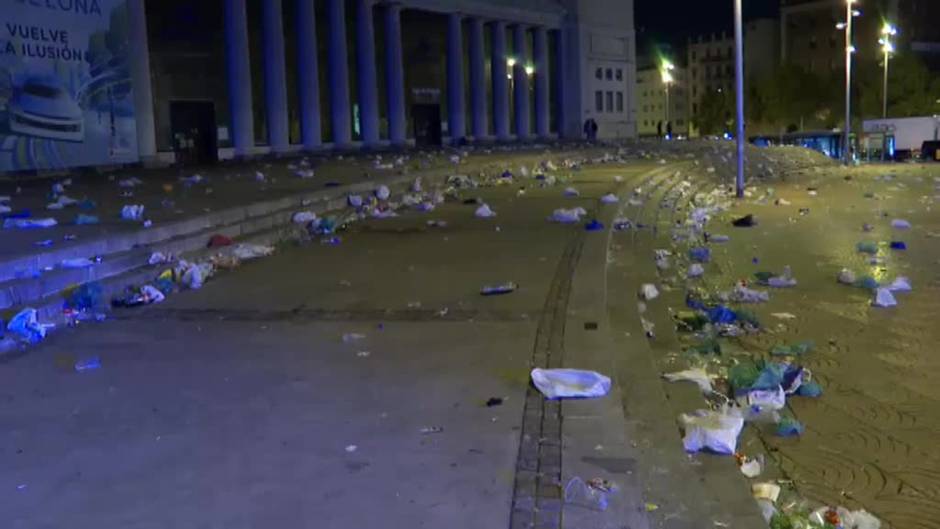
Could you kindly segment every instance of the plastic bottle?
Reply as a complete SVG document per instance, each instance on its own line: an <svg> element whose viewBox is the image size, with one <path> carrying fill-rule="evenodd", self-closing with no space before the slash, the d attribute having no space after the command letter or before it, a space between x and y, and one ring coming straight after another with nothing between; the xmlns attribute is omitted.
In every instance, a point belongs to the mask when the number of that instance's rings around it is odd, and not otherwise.
<svg viewBox="0 0 940 529"><path fill-rule="evenodd" d="M74 367L76 372L83 372L88 371L95 370L101 367L100 358L96 356L88 358L76 362Z"/></svg>

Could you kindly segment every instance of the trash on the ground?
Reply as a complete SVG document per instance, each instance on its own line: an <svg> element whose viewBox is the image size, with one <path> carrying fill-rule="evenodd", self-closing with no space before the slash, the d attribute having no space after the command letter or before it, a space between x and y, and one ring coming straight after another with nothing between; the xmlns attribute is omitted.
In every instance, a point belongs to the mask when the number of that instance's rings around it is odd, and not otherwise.
<svg viewBox="0 0 940 529"><path fill-rule="evenodd" d="M57 225L57 221L53 218L34 218L12 217L8 217L4 219L3 226L4 229L16 228L17 229L28 229L49 228Z"/></svg>
<svg viewBox="0 0 940 529"><path fill-rule="evenodd" d="M855 273L850 270L844 267L839 273L837 277L838 282L844 284L853 285L856 281L856 277Z"/></svg>
<svg viewBox="0 0 940 529"><path fill-rule="evenodd" d="M567 187L564 191L564 195L568 197L576 197L580 195L579 191L576 189L572 187Z"/></svg>
<svg viewBox="0 0 940 529"><path fill-rule="evenodd" d="M760 303L769 301L769 293L766 291L762 291L749 288L739 284L731 292L726 294L727 298L732 301L740 303Z"/></svg>
<svg viewBox="0 0 940 529"><path fill-rule="evenodd" d="M747 405L753 408L771 410L780 410L784 408L786 404L786 395L779 384L776 388L769 390L753 389L747 393L746 398Z"/></svg>
<svg viewBox="0 0 940 529"><path fill-rule="evenodd" d="M579 207L568 209L562 208L554 210L550 220L561 223L575 223L580 222L581 216L586 214L586 209Z"/></svg>
<svg viewBox="0 0 940 529"><path fill-rule="evenodd" d="M75 225L94 225L99 224L100 220L97 216L85 214L78 214L75 219L74 222Z"/></svg>
<svg viewBox="0 0 940 529"><path fill-rule="evenodd" d="M776 288L786 288L796 286L797 280L793 277L792 270L788 264L780 275L774 275L771 273L760 273L756 274L759 283L765 285Z"/></svg>
<svg viewBox="0 0 940 529"><path fill-rule="evenodd" d="M856 248L859 253L874 254L878 254L878 244L874 242L868 241L864 241L857 243Z"/></svg>
<svg viewBox="0 0 940 529"><path fill-rule="evenodd" d="M591 398L602 397L609 392L611 385L611 379L599 373L593 371L572 369L546 369L536 368L531 371L531 380L536 387L547 399L572 398Z"/></svg>
<svg viewBox="0 0 940 529"><path fill-rule="evenodd" d="M776 435L782 437L796 437L802 435L804 428L802 424L794 418L788 417L783 417L777 426Z"/></svg>
<svg viewBox="0 0 940 529"><path fill-rule="evenodd" d="M907 277L899 276L886 288L893 292L907 292L912 291L912 287L910 281Z"/></svg>
<svg viewBox="0 0 940 529"><path fill-rule="evenodd" d="M603 204L613 204L618 202L619 198L615 195L613 193L609 193L604 195L603 195L600 200Z"/></svg>
<svg viewBox="0 0 940 529"><path fill-rule="evenodd" d="M493 285L487 285L481 288L480 294L486 296L502 295L514 292L519 286L514 282L510 281L505 283Z"/></svg>
<svg viewBox="0 0 940 529"><path fill-rule="evenodd" d="M791 205L791 202L783 198L779 198L775 200L774 204L780 206L787 206Z"/></svg>
<svg viewBox="0 0 940 529"><path fill-rule="evenodd" d="M703 368L693 368L671 373L665 373L661 376L666 380L671 382L682 381L689 381L695 383L704 393L708 393L712 391L712 378Z"/></svg>
<svg viewBox="0 0 940 529"><path fill-rule="evenodd" d="M275 249L273 246L269 246L258 244L241 243L231 249L231 255L242 261L245 261L259 258L269 256L274 253Z"/></svg>
<svg viewBox="0 0 940 529"><path fill-rule="evenodd" d="M606 511L609 503L608 496L610 491L591 486L579 477L574 477L569 480L564 489L564 500L565 504L584 508L596 511Z"/></svg>
<svg viewBox="0 0 940 529"><path fill-rule="evenodd" d="M128 177L130 178L123 179L118 182L118 186L122 188L132 188L137 186L143 183L143 181L136 177Z"/></svg>
<svg viewBox="0 0 940 529"><path fill-rule="evenodd" d="M161 252L155 252L150 255L148 262L149 265L163 264L169 262L171 259L171 257Z"/></svg>
<svg viewBox="0 0 940 529"><path fill-rule="evenodd" d="M213 248L229 246L233 244L233 240L225 235L219 234L212 235L207 243L207 248Z"/></svg>
<svg viewBox="0 0 940 529"><path fill-rule="evenodd" d="M348 453L352 453L356 451L358 447L354 444L350 444L345 447L345 451Z"/></svg>
<svg viewBox="0 0 940 529"><path fill-rule="evenodd" d="M593 232L594 231L600 231L604 229L604 224L600 222L600 221L596 219L592 219L592 220L585 224L585 230Z"/></svg>
<svg viewBox="0 0 940 529"><path fill-rule="evenodd" d="M649 301L654 299L659 296L659 292L655 285L647 283L642 285L639 292L640 298Z"/></svg>
<svg viewBox="0 0 940 529"><path fill-rule="evenodd" d="M652 503L647 501L644 505L644 509L648 512L653 512L659 509L660 508L658 504Z"/></svg>
<svg viewBox="0 0 940 529"><path fill-rule="evenodd" d="M757 222L753 214L748 214L744 216L737 218L732 221L732 225L736 227L751 227L756 226Z"/></svg>
<svg viewBox="0 0 940 529"><path fill-rule="evenodd" d="M814 398L819 398L822 394L822 388L816 381L810 380L802 383L796 391L795 395L803 397Z"/></svg>
<svg viewBox="0 0 940 529"><path fill-rule="evenodd" d="M689 267L687 271L687 278L698 278L704 274L704 268L702 264L696 263L692 263Z"/></svg>
<svg viewBox="0 0 940 529"><path fill-rule="evenodd" d="M121 214L121 218L127 220L131 220L138 221L143 219L144 212L145 208L143 205L126 205L122 207Z"/></svg>
<svg viewBox="0 0 940 529"><path fill-rule="evenodd" d="M689 258L693 261L699 263L708 263L711 259L711 252L709 248L704 246L702 247L694 247L689 249Z"/></svg>
<svg viewBox="0 0 940 529"><path fill-rule="evenodd" d="M752 494L756 500L767 500L773 503L776 503L781 492L781 487L775 483L767 482L759 483L752 484Z"/></svg>
<svg viewBox="0 0 940 529"><path fill-rule="evenodd" d="M302 224L306 225L316 220L317 216L314 212L310 211L300 211L295 213L292 217L292 222L296 224Z"/></svg>
<svg viewBox="0 0 940 529"><path fill-rule="evenodd" d="M477 208L475 212L475 216L479 218L490 218L496 216L496 212L491 209L490 206L484 203Z"/></svg>
<svg viewBox="0 0 940 529"><path fill-rule="evenodd" d="M679 421L684 431L683 443L686 452L696 452L707 450L719 454L733 455L736 450L737 440L744 424L744 419L738 414L726 408L720 411L708 410L698 410L693 414L681 414Z"/></svg>
<svg viewBox="0 0 940 529"><path fill-rule="evenodd" d="M199 289L212 274L214 270L212 263L191 263L181 260L178 264L179 276L182 283L191 289Z"/></svg>
<svg viewBox="0 0 940 529"><path fill-rule="evenodd" d="M893 307L897 305L897 301L889 288L876 288L874 299L872 301L872 305L876 307Z"/></svg>
<svg viewBox="0 0 940 529"><path fill-rule="evenodd" d="M785 312L778 312L776 313L771 313L771 316L778 319L785 320L790 320L795 319L798 317L797 316L791 313Z"/></svg>
<svg viewBox="0 0 940 529"><path fill-rule="evenodd" d="M361 340L366 338L366 335L359 333L344 333L342 336L342 341L345 343L349 343Z"/></svg>
<svg viewBox="0 0 940 529"><path fill-rule="evenodd" d="M909 221L902 219L893 219L891 223L892 228L900 230L907 230L911 228L911 224Z"/></svg>
<svg viewBox="0 0 940 529"><path fill-rule="evenodd" d="M722 234L709 234L708 239L709 242L718 243L724 243L730 241L730 236Z"/></svg>
<svg viewBox="0 0 940 529"><path fill-rule="evenodd" d="M98 356L91 357L79 360L74 364L74 370L77 372L83 372L95 370L101 368L101 362Z"/></svg>
<svg viewBox="0 0 940 529"><path fill-rule="evenodd" d="M12 318L7 324L6 330L16 335L21 340L30 343L37 343L44 339L49 329L55 326L52 324L43 324L38 321L38 313L36 309L32 308L24 308Z"/></svg>
<svg viewBox="0 0 940 529"><path fill-rule="evenodd" d="M814 348L814 344L808 340L790 345L778 344L771 349L770 354L776 356L799 356L811 352Z"/></svg>
<svg viewBox="0 0 940 529"><path fill-rule="evenodd" d="M65 305L69 308L80 311L93 309L101 305L102 293L102 288L99 282L89 282L76 287L67 293Z"/></svg>
<svg viewBox="0 0 940 529"><path fill-rule="evenodd" d="M485 405L488 407L492 407L502 405L504 402L504 398L500 397L491 397L486 401Z"/></svg>
<svg viewBox="0 0 940 529"><path fill-rule="evenodd" d="M441 426L425 426L420 429L420 432L422 435L426 435L438 433L442 433L445 429Z"/></svg>
<svg viewBox="0 0 940 529"><path fill-rule="evenodd" d="M763 466L760 459L748 459L740 464L740 470L745 476L752 479L757 477L763 472Z"/></svg>
<svg viewBox="0 0 940 529"><path fill-rule="evenodd" d="M905 242L903 241L891 241L890 244L890 249L895 250L907 250L907 246Z"/></svg>
<svg viewBox="0 0 940 529"><path fill-rule="evenodd" d="M628 218L618 217L613 220L612 224L614 231L622 231L630 229L632 227L632 223Z"/></svg>

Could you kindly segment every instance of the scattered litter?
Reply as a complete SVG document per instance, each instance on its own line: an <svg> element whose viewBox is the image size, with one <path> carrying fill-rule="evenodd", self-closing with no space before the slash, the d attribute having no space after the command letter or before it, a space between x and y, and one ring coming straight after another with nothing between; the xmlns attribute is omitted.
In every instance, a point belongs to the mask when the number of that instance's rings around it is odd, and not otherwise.
<svg viewBox="0 0 940 529"><path fill-rule="evenodd" d="M97 216L85 214L78 214L75 219L74 222L75 225L94 225L99 224L100 220Z"/></svg>
<svg viewBox="0 0 940 529"><path fill-rule="evenodd" d="M900 230L906 230L911 229L911 225L909 221L902 219L894 219L891 223L892 228Z"/></svg>
<svg viewBox="0 0 940 529"><path fill-rule="evenodd" d="M613 229L616 231L621 231L628 230L632 227L632 223L629 219L621 217L617 217L612 223Z"/></svg>
<svg viewBox="0 0 940 529"><path fill-rule="evenodd" d="M699 263L708 263L711 259L711 253L709 247L694 247L689 250L689 258L693 261Z"/></svg>
<svg viewBox="0 0 940 529"><path fill-rule="evenodd" d="M570 369L548 369L534 368L531 373L532 382L541 393L548 399L568 398L587 398L602 397L609 392L611 384L610 378L593 371Z"/></svg>
<svg viewBox="0 0 940 529"><path fill-rule="evenodd" d="M564 191L564 195L568 197L577 197L580 195L579 191L572 187L567 187Z"/></svg>
<svg viewBox="0 0 940 529"><path fill-rule="evenodd" d="M640 298L649 301L654 299L659 296L659 292L655 285L651 284L642 284L640 291Z"/></svg>
<svg viewBox="0 0 940 529"><path fill-rule="evenodd" d="M729 300L741 303L759 303L769 301L769 292L751 289L742 285L737 285L733 291L728 296Z"/></svg>
<svg viewBox="0 0 940 529"><path fill-rule="evenodd" d="M751 227L756 226L757 222L753 214L749 214L742 217L734 219L731 224L736 227Z"/></svg>
<svg viewBox="0 0 940 529"><path fill-rule="evenodd" d="M64 260L60 262L60 267L68 269L72 269L85 268L93 266L96 263L90 259L86 258L70 258Z"/></svg>
<svg viewBox="0 0 940 529"><path fill-rule="evenodd" d="M23 229L27 229L48 228L57 225L57 221L53 218L31 218L9 217L4 219L3 228L6 229L12 228Z"/></svg>
<svg viewBox="0 0 940 529"><path fill-rule="evenodd" d="M239 244L231 250L231 254L239 260L245 261L268 256L274 253L275 250L273 246L268 246L257 244Z"/></svg>
<svg viewBox="0 0 940 529"><path fill-rule="evenodd" d="M593 232L594 231L600 231L604 229L604 224L600 222L600 221L596 219L592 219L592 220L588 222L585 226L585 230Z"/></svg>
<svg viewBox="0 0 940 529"><path fill-rule="evenodd" d="M515 282L508 282L496 285L488 285L481 288L481 295L487 296L502 295L514 292L519 287Z"/></svg>
<svg viewBox="0 0 940 529"><path fill-rule="evenodd" d="M344 343L348 343L364 339L366 338L366 335L359 333L346 333L342 335L342 340Z"/></svg>
<svg viewBox="0 0 940 529"><path fill-rule="evenodd" d="M444 428L440 426L428 426L420 428L420 432L422 435L426 435L440 433L444 432Z"/></svg>
<svg viewBox="0 0 940 529"><path fill-rule="evenodd" d="M907 277L899 276L887 287L888 290L894 292L907 292L912 291L912 287L910 281Z"/></svg>
<svg viewBox="0 0 940 529"><path fill-rule="evenodd" d="M310 211L300 211L295 213L292 217L292 222L296 224L302 224L306 225L316 220L317 216L314 212Z"/></svg>
<svg viewBox="0 0 940 529"><path fill-rule="evenodd" d="M358 447L357 446L357 445L352 444L345 446L345 451L348 453L352 453L356 451Z"/></svg>
<svg viewBox="0 0 940 529"><path fill-rule="evenodd" d="M504 402L504 398L500 397L491 397L486 401L485 405L488 407L493 407L502 405Z"/></svg>
<svg viewBox="0 0 940 529"><path fill-rule="evenodd" d="M704 450L708 450L714 453L732 455L736 451L737 439L744 425L744 419L739 415L726 411L699 410L692 414L682 414L679 420L685 432L683 439L684 448L688 452L696 452Z"/></svg>
<svg viewBox="0 0 940 529"><path fill-rule="evenodd" d="M39 323L37 310L33 308L25 308L15 315L7 324L7 330L16 335L22 340L31 343L37 343L44 339L49 329L55 326L52 324L45 324Z"/></svg>
<svg viewBox="0 0 940 529"><path fill-rule="evenodd" d="M797 318L797 316L791 313L785 312L780 312L776 313L772 313L771 316L778 319L785 320L792 320Z"/></svg>
<svg viewBox="0 0 940 529"><path fill-rule="evenodd" d="M168 263L171 259L169 256L161 252L155 252L151 254L148 260L148 264L151 265L161 264Z"/></svg>
<svg viewBox="0 0 940 529"><path fill-rule="evenodd" d="M143 183L143 181L136 177L128 177L130 178L123 179L118 182L118 186L122 188L132 188L137 186Z"/></svg>
<svg viewBox="0 0 940 529"><path fill-rule="evenodd" d="M874 254L878 254L878 247L877 243L869 241L864 241L857 243L856 248L859 253Z"/></svg>
<svg viewBox="0 0 940 529"><path fill-rule="evenodd" d="M872 303L873 306L882 308L893 307L897 305L897 302L891 291L887 288L877 288Z"/></svg>
<svg viewBox="0 0 940 529"><path fill-rule="evenodd" d="M600 200L603 204L613 204L618 202L619 200L617 196L611 193L608 194L604 195L603 195Z"/></svg>
<svg viewBox="0 0 940 529"><path fill-rule="evenodd" d="M752 485L752 493L755 499L763 500L767 500L772 503L776 503L779 497L782 488L778 485L773 483L766 482L764 483L756 483Z"/></svg>
<svg viewBox="0 0 940 529"><path fill-rule="evenodd" d="M491 209L488 205L484 203L475 210L475 216L479 218L490 218L496 216L496 212Z"/></svg>
<svg viewBox="0 0 940 529"><path fill-rule="evenodd" d="M77 372L84 372L99 369L101 365L100 357L94 356L88 358L77 361L74 365L74 370Z"/></svg>
<svg viewBox="0 0 940 529"><path fill-rule="evenodd" d="M581 221L580 217L586 214L586 209L579 207L571 209L562 208L554 210L550 220L561 223L576 223Z"/></svg>
<svg viewBox="0 0 940 529"><path fill-rule="evenodd" d="M702 368L695 368L671 373L665 373L661 376L668 381L672 382L681 381L688 381L693 382L698 385L702 392L709 394L712 390L711 376Z"/></svg>
<svg viewBox="0 0 940 529"><path fill-rule="evenodd" d="M838 273L837 279L839 283L853 285L856 281L856 277L855 273L848 269L844 268Z"/></svg>
<svg viewBox="0 0 940 529"><path fill-rule="evenodd" d="M782 437L794 437L801 436L804 430L803 425L795 419L788 417L784 417L777 426L776 435Z"/></svg>
<svg viewBox="0 0 940 529"><path fill-rule="evenodd" d="M701 277L704 273L704 268L702 264L694 263L689 266L687 273L687 278L696 278Z"/></svg>
<svg viewBox="0 0 940 529"><path fill-rule="evenodd" d="M207 244L207 248L213 248L229 246L233 244L233 240L227 236L219 234L216 234L211 236Z"/></svg>
<svg viewBox="0 0 940 529"><path fill-rule="evenodd" d="M121 211L121 218L127 220L131 220L138 221L143 219L143 216L145 207L142 205L124 205Z"/></svg>
<svg viewBox="0 0 940 529"><path fill-rule="evenodd" d="M730 241L730 236L725 235L721 234L712 234L708 236L708 242L719 243L724 243Z"/></svg>
<svg viewBox="0 0 940 529"><path fill-rule="evenodd" d="M907 246L905 242L901 241L891 241L890 244L890 249L895 250L907 250Z"/></svg>
<svg viewBox="0 0 940 529"><path fill-rule="evenodd" d="M755 478L761 474L763 469L762 466L761 461L757 459L749 459L744 462L740 465L740 469L742 473L747 477L752 479Z"/></svg>
<svg viewBox="0 0 940 529"><path fill-rule="evenodd" d="M609 504L608 495L610 491L591 486L579 477L574 477L569 480L564 489L564 504L576 506L596 511L606 511Z"/></svg>
<svg viewBox="0 0 940 529"><path fill-rule="evenodd" d="M388 187L384 185L380 185L374 192L376 198L383 201L387 201L390 197L390 191Z"/></svg>

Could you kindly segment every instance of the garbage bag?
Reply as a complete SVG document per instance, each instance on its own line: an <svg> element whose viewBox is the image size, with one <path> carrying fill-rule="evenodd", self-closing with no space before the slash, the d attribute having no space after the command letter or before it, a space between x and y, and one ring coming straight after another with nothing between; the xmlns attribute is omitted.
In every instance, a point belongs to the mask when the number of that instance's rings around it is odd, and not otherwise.
<svg viewBox="0 0 940 529"><path fill-rule="evenodd" d="M733 390L737 393L745 392L751 388L762 372L756 365L751 362L741 362L728 369L728 380Z"/></svg>
<svg viewBox="0 0 940 529"><path fill-rule="evenodd" d="M889 289L885 288L878 288L876 291L875 296L871 304L876 307L893 307L897 305L897 301Z"/></svg>
<svg viewBox="0 0 940 529"><path fill-rule="evenodd" d="M604 228L604 224L597 219L593 219L585 224L585 231L602 231Z"/></svg>
<svg viewBox="0 0 940 529"><path fill-rule="evenodd" d="M388 187L384 185L380 185L379 187L375 189L374 193L376 197L380 200L384 201L389 199L390 195L390 191Z"/></svg>
<svg viewBox="0 0 940 529"><path fill-rule="evenodd" d="M579 207L571 209L560 208L555 210L549 220L561 223L575 223L580 222L580 217L586 214L586 209Z"/></svg>
<svg viewBox="0 0 940 529"><path fill-rule="evenodd" d="M893 250L906 250L907 246L905 242L901 241L891 241L890 244L890 248Z"/></svg>
<svg viewBox="0 0 940 529"><path fill-rule="evenodd" d="M889 290L893 292L908 292L912 290L912 287L908 278L901 276L895 279L887 288Z"/></svg>
<svg viewBox="0 0 940 529"><path fill-rule="evenodd" d="M742 217L733 220L732 225L736 227L751 227L756 226L757 222L753 214L749 214Z"/></svg>
<svg viewBox="0 0 940 529"><path fill-rule="evenodd" d="M712 391L712 384L710 375L703 368L694 368L671 373L665 373L661 376L666 380L671 382L684 381L689 381L695 383L703 392L707 393Z"/></svg>
<svg viewBox="0 0 940 529"><path fill-rule="evenodd" d="M894 219L891 223L892 228L900 230L906 230L911 228L911 225L909 221L902 219Z"/></svg>
<svg viewBox="0 0 940 529"><path fill-rule="evenodd" d="M700 263L694 263L689 266L687 273L687 278L698 278L704 274L704 268Z"/></svg>
<svg viewBox="0 0 940 529"><path fill-rule="evenodd" d="M124 205L121 211L121 218L127 220L142 220L144 213L145 207L142 205Z"/></svg>
<svg viewBox="0 0 940 529"><path fill-rule="evenodd" d="M850 285L856 283L856 275L850 269L843 268L839 273L837 277L838 282L844 284Z"/></svg>
<svg viewBox="0 0 940 529"><path fill-rule="evenodd" d="M707 310L709 320L713 323L724 324L732 323L737 320L737 315L734 311L727 307L722 305L719 305Z"/></svg>
<svg viewBox="0 0 940 529"><path fill-rule="evenodd" d="M268 256L274 253L274 247L256 244L239 244L232 249L232 255L240 260L244 261L258 258Z"/></svg>
<svg viewBox="0 0 940 529"><path fill-rule="evenodd" d="M655 285L651 284L642 284L640 291L640 297L647 301L653 300L659 296L659 292Z"/></svg>
<svg viewBox="0 0 940 529"><path fill-rule="evenodd" d="M778 385L775 389L769 390L752 390L747 393L747 402L749 406L758 406L763 409L775 410L779 410L785 407L786 403L786 395L782 387Z"/></svg>
<svg viewBox="0 0 940 529"><path fill-rule="evenodd" d="M765 291L761 291L748 288L742 285L737 285L733 291L728 296L731 301L742 303L759 303L769 301L769 293Z"/></svg>
<svg viewBox="0 0 940 529"><path fill-rule="evenodd" d="M736 452L737 439L744 425L744 419L739 415L708 410L699 410L692 414L681 414L680 422L685 432L683 439L684 448L688 452L697 452L706 450L720 454L730 455Z"/></svg>
<svg viewBox="0 0 940 529"><path fill-rule="evenodd" d="M67 295L66 302L67 307L77 310L88 310L93 309L101 305L102 295L102 286L97 282L91 282L79 286L73 290Z"/></svg>
<svg viewBox="0 0 940 529"><path fill-rule="evenodd" d="M6 229L12 228L23 229L27 229L48 228L57 225L57 221L53 218L35 218L9 217L4 219L3 228Z"/></svg>
<svg viewBox="0 0 940 529"><path fill-rule="evenodd" d="M576 197L580 195L579 191L572 187L567 187L564 191L564 195L568 197Z"/></svg>
<svg viewBox="0 0 940 529"><path fill-rule="evenodd" d="M776 434L781 437L793 437L802 435L804 428L800 422L791 417L783 417L777 427Z"/></svg>
<svg viewBox="0 0 940 529"><path fill-rule="evenodd" d="M483 204L477 208L475 212L475 216L479 218L490 218L496 216L496 212L491 209L487 204Z"/></svg>
<svg viewBox="0 0 940 529"><path fill-rule="evenodd" d="M613 204L618 202L619 200L617 196L611 193L608 194L604 195L603 195L600 200L603 204Z"/></svg>
<svg viewBox="0 0 940 529"><path fill-rule="evenodd" d="M749 389L764 390L772 390L784 384L784 378L786 370L786 364L771 362L766 362L758 375L751 385Z"/></svg>
<svg viewBox="0 0 940 529"><path fill-rule="evenodd" d="M548 399L571 398L589 398L602 397L609 392L611 385L610 378L593 371L570 369L546 369L536 368L531 371L531 379L536 388Z"/></svg>
<svg viewBox="0 0 940 529"><path fill-rule="evenodd" d="M857 251L861 253L872 254L878 254L878 247L877 243L869 241L864 241L857 243L856 247Z"/></svg>
<svg viewBox="0 0 940 529"><path fill-rule="evenodd" d="M710 261L711 256L710 249L706 247L694 247L689 250L689 258L693 261L699 263L706 263Z"/></svg>
<svg viewBox="0 0 940 529"><path fill-rule="evenodd" d="M795 394L799 396L805 397L816 398L822 396L822 389L820 385L815 381L809 381L801 384L797 390Z"/></svg>
<svg viewBox="0 0 940 529"><path fill-rule="evenodd" d="M39 323L37 310L33 308L25 308L15 315L7 324L7 331L16 335L22 340L31 343L37 343L44 339L49 328L54 326L50 324L43 324Z"/></svg>

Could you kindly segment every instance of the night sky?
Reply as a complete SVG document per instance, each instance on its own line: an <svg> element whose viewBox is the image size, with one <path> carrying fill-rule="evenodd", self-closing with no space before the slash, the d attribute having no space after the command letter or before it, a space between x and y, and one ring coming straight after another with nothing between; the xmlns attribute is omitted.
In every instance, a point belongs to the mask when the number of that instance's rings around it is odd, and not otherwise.
<svg viewBox="0 0 940 529"><path fill-rule="evenodd" d="M660 46L665 44L680 45L690 36L702 34L719 33L723 30L730 32L733 27L733 0L635 0L635 22L641 54L652 45ZM780 0L744 0L745 19L776 16Z"/></svg>

